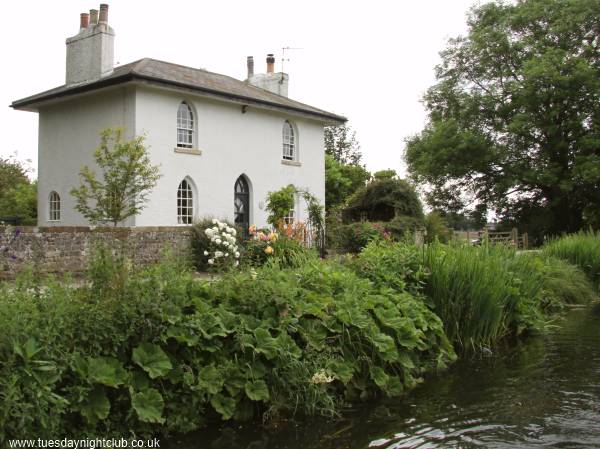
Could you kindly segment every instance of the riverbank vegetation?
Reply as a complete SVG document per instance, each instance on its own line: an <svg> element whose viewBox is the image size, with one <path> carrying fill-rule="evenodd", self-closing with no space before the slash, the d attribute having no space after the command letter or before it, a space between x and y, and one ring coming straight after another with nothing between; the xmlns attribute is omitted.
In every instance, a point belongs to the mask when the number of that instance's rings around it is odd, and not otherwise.
<svg viewBox="0 0 600 449"><path fill-rule="evenodd" d="M335 416L346 404L380 396L397 396L421 381L424 375L444 368L460 354L493 345L502 339L543 331L552 314L568 302L588 300L596 294L580 268L546 254L519 254L509 248L456 246L433 243L422 247L378 238L356 256L324 261L300 245L289 245L288 252L305 253L292 268L278 260L276 252L250 267L243 261L212 283L196 279L188 267L170 259L155 267L141 269L106 248L97 249L82 287L47 280L42 286L33 274L0 287L0 441L25 435L54 438L60 435L113 435L188 432L219 420L275 419L296 414ZM281 246L288 237L280 234L276 240Z"/></svg>
<svg viewBox="0 0 600 449"><path fill-rule="evenodd" d="M544 248L544 252L550 256L556 257L567 261L572 264L577 266L586 273L597 288L600 287L600 232L591 230L581 232L550 241Z"/></svg>

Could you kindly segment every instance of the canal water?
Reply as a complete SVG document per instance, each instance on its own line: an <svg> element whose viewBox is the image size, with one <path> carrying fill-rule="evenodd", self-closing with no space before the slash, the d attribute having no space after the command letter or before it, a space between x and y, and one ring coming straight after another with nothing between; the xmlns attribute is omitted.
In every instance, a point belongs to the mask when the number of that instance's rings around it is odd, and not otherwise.
<svg viewBox="0 0 600 449"><path fill-rule="evenodd" d="M174 439L169 442L169 447L181 449L350 449L383 448L387 449L410 448L560 448L565 449L600 448L600 313L589 309L579 309L568 312L548 334L530 338L513 347L458 362L445 372L433 377L401 399L383 400L373 404L361 404L346 412L341 419L331 422L323 419L286 423L276 428L266 428L259 425L247 426L225 426Z"/></svg>

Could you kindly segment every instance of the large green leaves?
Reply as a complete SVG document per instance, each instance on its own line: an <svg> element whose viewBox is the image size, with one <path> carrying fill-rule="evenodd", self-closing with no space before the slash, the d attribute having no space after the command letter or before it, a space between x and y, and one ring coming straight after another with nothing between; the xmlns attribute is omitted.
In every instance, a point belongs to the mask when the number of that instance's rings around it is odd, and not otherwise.
<svg viewBox="0 0 600 449"><path fill-rule="evenodd" d="M200 368L198 375L198 386L202 389L206 390L209 394L215 394L221 391L222 388L225 381L225 377L223 376L223 372L218 369L213 365Z"/></svg>
<svg viewBox="0 0 600 449"><path fill-rule="evenodd" d="M223 419L227 420L231 418L235 412L236 402L233 398L225 396L221 394L217 394L212 397L210 402L214 409L221 415Z"/></svg>
<svg viewBox="0 0 600 449"><path fill-rule="evenodd" d="M245 385L245 390L246 394L251 400L255 401L268 400L270 396L268 388L264 380L247 381Z"/></svg>
<svg viewBox="0 0 600 449"><path fill-rule="evenodd" d="M117 359L110 357L100 357L96 358L87 358L87 366L88 380L92 382L101 384L112 387L116 387L123 384L128 379L128 373Z"/></svg>
<svg viewBox="0 0 600 449"><path fill-rule="evenodd" d="M162 424L166 420L162 417L162 413L164 406L164 401L159 391L153 388L149 388L140 392L131 392L131 400L132 406L136 412L140 420L145 422Z"/></svg>
<svg viewBox="0 0 600 449"><path fill-rule="evenodd" d="M173 368L169 358L165 352L157 345L149 343L143 343L133 350L133 361L141 367L153 379L164 376L166 374Z"/></svg>
<svg viewBox="0 0 600 449"><path fill-rule="evenodd" d="M106 419L108 417L110 410L110 402L103 387L97 386L88 392L88 394L80 410L81 414L87 419L87 421L93 424L100 420Z"/></svg>

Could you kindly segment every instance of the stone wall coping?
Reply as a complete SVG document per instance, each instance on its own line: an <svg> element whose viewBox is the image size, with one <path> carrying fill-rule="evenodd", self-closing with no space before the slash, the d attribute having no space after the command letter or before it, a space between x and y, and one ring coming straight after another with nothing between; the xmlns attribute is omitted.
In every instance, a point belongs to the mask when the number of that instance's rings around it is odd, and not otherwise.
<svg viewBox="0 0 600 449"><path fill-rule="evenodd" d="M125 234L136 233L159 232L187 232L191 231L191 226L150 226L128 227L104 227L76 226L26 226L10 226L24 234L51 233L104 233ZM7 226L2 225L0 228L0 233L3 233Z"/></svg>

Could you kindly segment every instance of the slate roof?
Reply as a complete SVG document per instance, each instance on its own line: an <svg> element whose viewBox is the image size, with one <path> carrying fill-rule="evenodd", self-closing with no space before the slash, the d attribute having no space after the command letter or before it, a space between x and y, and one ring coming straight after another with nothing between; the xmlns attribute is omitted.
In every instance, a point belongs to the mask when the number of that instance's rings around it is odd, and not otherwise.
<svg viewBox="0 0 600 449"><path fill-rule="evenodd" d="M143 81L155 84L191 90L217 97L238 101L245 104L252 104L290 111L299 112L327 122L341 123L346 122L347 118L290 99L273 93L228 76L207 71L148 58L144 58L115 68L112 74L91 82L74 85L65 85L28 97L13 102L11 106L16 109L37 110L36 106L42 102L69 96L131 81Z"/></svg>

